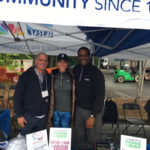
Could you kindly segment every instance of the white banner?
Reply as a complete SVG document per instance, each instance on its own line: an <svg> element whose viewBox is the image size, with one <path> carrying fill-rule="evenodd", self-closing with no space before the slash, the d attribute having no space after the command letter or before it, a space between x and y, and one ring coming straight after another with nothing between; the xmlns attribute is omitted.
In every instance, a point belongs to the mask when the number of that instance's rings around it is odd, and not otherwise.
<svg viewBox="0 0 150 150"><path fill-rule="evenodd" d="M143 138L135 137L131 136L121 135L121 145L120 150L146 150L147 139Z"/></svg>
<svg viewBox="0 0 150 150"><path fill-rule="evenodd" d="M42 130L37 132L31 133L26 135L27 146L27 150L49 150L48 147L47 132L46 130Z"/></svg>
<svg viewBox="0 0 150 150"><path fill-rule="evenodd" d="M150 29L150 0L0 0L0 20L11 21L27 22L42 23L54 24L65 25L70 25L91 26L111 27L128 28L137 28Z"/></svg>
<svg viewBox="0 0 150 150"><path fill-rule="evenodd" d="M71 128L50 128L50 131L49 138L50 136L49 141L49 149L52 150L71 150Z"/></svg>

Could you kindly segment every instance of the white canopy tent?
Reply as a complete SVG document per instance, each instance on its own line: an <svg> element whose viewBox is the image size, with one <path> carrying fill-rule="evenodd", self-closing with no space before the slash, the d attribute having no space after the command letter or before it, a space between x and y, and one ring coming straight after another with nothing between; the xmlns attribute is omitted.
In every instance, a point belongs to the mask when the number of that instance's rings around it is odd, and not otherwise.
<svg viewBox="0 0 150 150"><path fill-rule="evenodd" d="M90 42L86 40L86 36L78 27L74 26L67 26L49 25L39 24L27 23L7 22L0 22L0 53L6 53L31 54L35 54L43 52L49 55L57 55L62 52L64 52L70 56L76 56L78 48L82 46L86 46L90 48Z"/></svg>

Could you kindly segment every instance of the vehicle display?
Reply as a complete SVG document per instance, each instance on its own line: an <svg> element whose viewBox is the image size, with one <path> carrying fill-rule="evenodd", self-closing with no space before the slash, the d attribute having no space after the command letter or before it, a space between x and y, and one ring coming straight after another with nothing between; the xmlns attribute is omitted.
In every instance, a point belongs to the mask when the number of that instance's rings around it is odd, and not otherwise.
<svg viewBox="0 0 150 150"><path fill-rule="evenodd" d="M115 70L114 76L114 80L117 82L121 83L125 81L132 81L139 82L139 74L135 71L128 67L129 68L124 67L123 68L119 70Z"/></svg>

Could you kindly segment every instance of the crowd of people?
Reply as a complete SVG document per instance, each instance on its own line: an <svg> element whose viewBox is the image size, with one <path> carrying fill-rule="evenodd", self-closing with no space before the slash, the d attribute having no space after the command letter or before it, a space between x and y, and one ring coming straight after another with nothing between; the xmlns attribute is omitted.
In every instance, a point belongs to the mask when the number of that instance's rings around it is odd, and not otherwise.
<svg viewBox="0 0 150 150"><path fill-rule="evenodd" d="M100 70L90 63L90 50L86 47L81 47L78 51L78 58L79 64L76 65L72 71L68 68L69 62L68 56L64 53L59 54L57 57L57 65L58 69L53 70L51 74L48 74L46 70L48 63L48 58L45 53L41 53L36 56L34 62L36 64L21 75L18 82L16 86L14 97L14 111L17 116L17 120L18 124L21 128L21 135L25 136L27 134L45 129L47 124L54 127L63 127L68 128L74 126L75 132L75 143L88 142L93 143L100 142L101 138L101 129L102 115L104 103L105 93L105 82L104 77Z"/></svg>

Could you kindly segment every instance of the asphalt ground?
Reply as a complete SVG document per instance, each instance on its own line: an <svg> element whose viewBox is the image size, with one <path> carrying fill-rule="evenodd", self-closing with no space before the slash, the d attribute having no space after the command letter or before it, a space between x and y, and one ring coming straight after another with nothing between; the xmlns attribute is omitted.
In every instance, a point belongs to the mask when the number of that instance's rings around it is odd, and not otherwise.
<svg viewBox="0 0 150 150"><path fill-rule="evenodd" d="M121 83L115 82L114 79L114 70L112 69L101 69L102 73L103 72L105 79L106 93L106 97L119 98L135 98L137 93L138 84L136 82L132 81L128 81ZM142 90L142 95L141 99L150 99L150 94L149 89L150 85L150 81L146 80L148 81L144 81L143 92Z"/></svg>

